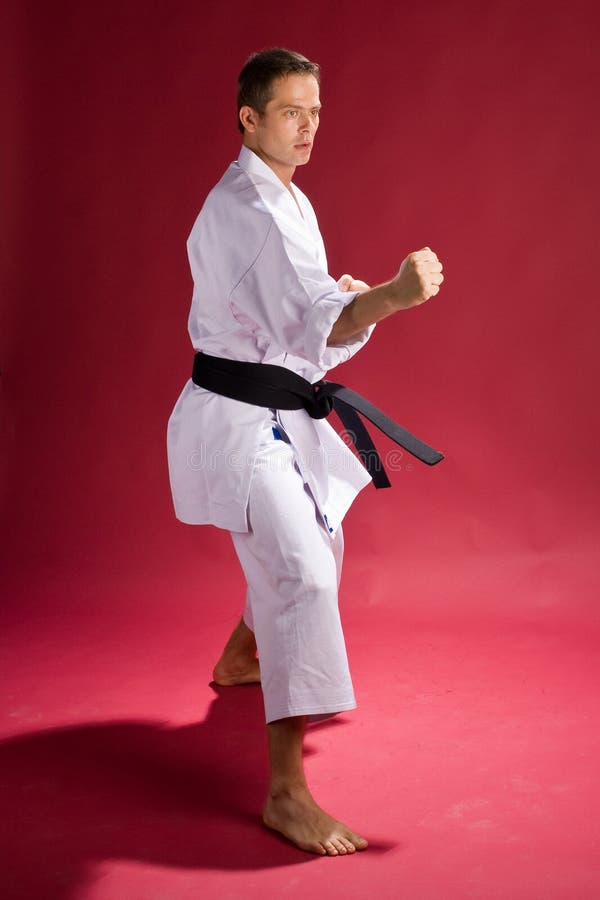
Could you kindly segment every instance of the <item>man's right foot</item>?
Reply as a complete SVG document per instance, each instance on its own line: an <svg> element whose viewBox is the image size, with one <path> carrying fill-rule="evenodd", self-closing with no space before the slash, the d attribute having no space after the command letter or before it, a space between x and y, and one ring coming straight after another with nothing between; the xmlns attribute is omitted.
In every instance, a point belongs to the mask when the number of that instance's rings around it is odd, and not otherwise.
<svg viewBox="0 0 600 900"><path fill-rule="evenodd" d="M334 856L351 854L358 850L364 850L368 845L367 840L327 814L316 803L306 787L269 794L263 813L263 821L266 826L279 832L302 850L316 854Z"/></svg>

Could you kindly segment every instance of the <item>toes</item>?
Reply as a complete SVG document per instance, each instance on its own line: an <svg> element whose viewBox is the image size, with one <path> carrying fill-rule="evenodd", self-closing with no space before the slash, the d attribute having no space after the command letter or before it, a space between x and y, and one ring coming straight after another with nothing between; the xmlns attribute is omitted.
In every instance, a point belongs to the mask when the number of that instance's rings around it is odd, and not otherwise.
<svg viewBox="0 0 600 900"><path fill-rule="evenodd" d="M332 841L324 841L323 845L326 851L327 855L334 856L338 855L338 851Z"/></svg>
<svg viewBox="0 0 600 900"><path fill-rule="evenodd" d="M338 838L345 848L347 853L354 853L356 849L354 845L348 838L344 837Z"/></svg>
<svg viewBox="0 0 600 900"><path fill-rule="evenodd" d="M351 839L356 849L361 850L368 848L368 841L364 838L357 835L352 835Z"/></svg>
<svg viewBox="0 0 600 900"><path fill-rule="evenodd" d="M341 839L337 837L333 837L331 842L334 846L340 855L346 855L347 849L345 845Z"/></svg>

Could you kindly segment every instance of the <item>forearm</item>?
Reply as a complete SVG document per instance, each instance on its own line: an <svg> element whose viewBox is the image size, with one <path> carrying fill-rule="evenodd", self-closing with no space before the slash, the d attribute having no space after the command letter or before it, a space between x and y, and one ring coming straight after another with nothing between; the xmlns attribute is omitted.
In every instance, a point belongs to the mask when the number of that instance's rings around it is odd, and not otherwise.
<svg viewBox="0 0 600 900"><path fill-rule="evenodd" d="M398 311L402 306L397 285L393 280L374 287L356 296L343 310L334 324L327 340L327 346L343 343L363 331L368 327L380 321Z"/></svg>
<svg viewBox="0 0 600 900"><path fill-rule="evenodd" d="M359 294L344 308L334 324L327 340L327 346L343 343L376 323L402 309L407 309L425 302L431 297L437 294L443 281L442 266L436 255L428 246L408 255L402 263L399 271L395 278ZM351 276L342 276L348 279L352 282Z"/></svg>

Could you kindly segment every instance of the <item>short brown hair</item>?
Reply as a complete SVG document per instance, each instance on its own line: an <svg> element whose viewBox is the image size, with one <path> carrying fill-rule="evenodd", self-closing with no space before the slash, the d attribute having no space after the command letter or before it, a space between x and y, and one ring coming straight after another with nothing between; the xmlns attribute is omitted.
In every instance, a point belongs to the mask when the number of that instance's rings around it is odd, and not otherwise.
<svg viewBox="0 0 600 900"><path fill-rule="evenodd" d="M299 53L283 48L276 47L267 49L253 54L246 60L238 79L237 105L238 113L238 128L243 134L245 130L239 118L239 111L244 106L249 106L263 116L267 104L272 98L273 81L291 74L313 75L320 84L320 68L318 64L310 61Z"/></svg>

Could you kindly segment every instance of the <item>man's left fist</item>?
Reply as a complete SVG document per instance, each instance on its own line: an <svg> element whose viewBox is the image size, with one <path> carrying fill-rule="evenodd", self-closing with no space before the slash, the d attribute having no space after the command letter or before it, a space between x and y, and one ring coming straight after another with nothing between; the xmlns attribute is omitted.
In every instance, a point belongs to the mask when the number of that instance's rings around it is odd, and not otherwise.
<svg viewBox="0 0 600 900"><path fill-rule="evenodd" d="M345 292L363 292L369 290L369 285L362 281L354 278L348 274L343 274L337 283L339 290Z"/></svg>

